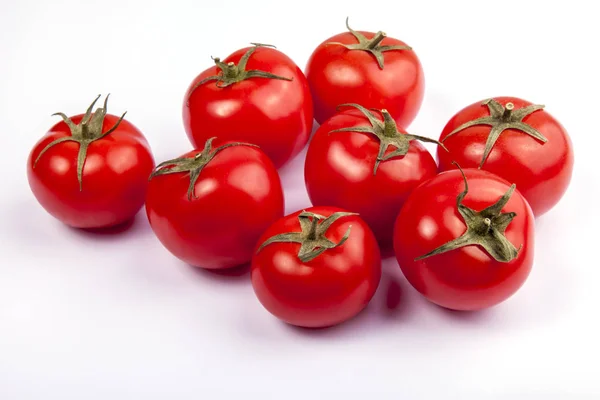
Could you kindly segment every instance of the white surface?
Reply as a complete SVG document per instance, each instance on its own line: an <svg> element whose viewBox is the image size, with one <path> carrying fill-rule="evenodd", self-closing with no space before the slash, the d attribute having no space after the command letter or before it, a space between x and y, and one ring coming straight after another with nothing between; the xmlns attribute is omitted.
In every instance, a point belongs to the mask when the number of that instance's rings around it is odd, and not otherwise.
<svg viewBox="0 0 600 400"><path fill-rule="evenodd" d="M0 168L0 399L275 399L596 399L600 398L598 308L600 304L598 248L598 137L598 40L600 33L596 12L585 2L481 1L341 2L279 2L189 1L16 1L0 3ZM154 237L142 212L130 229L118 235L97 235L66 228L46 214L29 191L24 165L31 146L56 121L50 114L59 110L71 114L81 112L96 94L112 92L110 108L114 114L128 110L127 118L146 133L158 161L178 155L190 149L180 118L182 96L192 77L211 64L210 55L222 57L252 41L274 43L303 67L317 43L343 30L346 14L355 29L384 31L413 45L423 63L428 84L424 106L409 131L436 138L449 117L466 104L492 96L513 95L540 102L568 128L575 144L576 164L570 191L558 206L538 221L536 259L532 274L520 292L498 307L481 313L461 314L448 312L427 303L406 283L393 259L386 260L381 285L369 308L356 319L336 328L319 331L297 330L275 320L255 300L248 276L226 277L194 270L173 258ZM283 171L288 212L308 205L300 156Z"/></svg>

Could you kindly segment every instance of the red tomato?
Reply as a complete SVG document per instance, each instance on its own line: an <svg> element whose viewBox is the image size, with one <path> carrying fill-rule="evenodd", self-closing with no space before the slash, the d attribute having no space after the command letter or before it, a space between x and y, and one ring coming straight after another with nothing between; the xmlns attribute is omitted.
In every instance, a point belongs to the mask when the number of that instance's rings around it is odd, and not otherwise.
<svg viewBox="0 0 600 400"><path fill-rule="evenodd" d="M291 59L284 54L266 45L258 45L253 47L240 49L222 61L215 57L216 65L206 70L195 78L186 92L183 109L184 125L189 138L195 147L201 147L208 138L216 135L223 140L237 140L257 144L272 160L278 169L297 154L306 144L312 131L313 117L313 106L307 81L302 72Z"/></svg>
<svg viewBox="0 0 600 400"><path fill-rule="evenodd" d="M381 246L391 247L395 219L410 192L424 180L434 177L437 173L437 166L432 156L416 139L433 142L437 141L417 136L414 136L398 129L393 119L385 109L380 112L383 118L358 105L353 105L354 109L347 110L337 114L320 126L309 145L305 166L305 178L307 191L313 205L330 205L358 212L369 225L375 234Z"/></svg>
<svg viewBox="0 0 600 400"><path fill-rule="evenodd" d="M352 30L346 22L349 32L338 34L324 41L313 51L306 68L306 74L313 98L315 109L315 119L321 124L335 114L337 106L344 103L358 103L368 108L387 109L401 127L407 127L417 115L424 96L424 73L416 53L402 41L388 37L381 31L376 33Z"/></svg>
<svg viewBox="0 0 600 400"><path fill-rule="evenodd" d="M260 235L275 221L284 214L284 200L282 188L276 169L266 155L254 145L225 140L221 146L213 148L213 137L206 142L204 150L194 150L178 158L159 164L151 176L146 203L147 216L154 232L163 245L178 258L192 265L208 269L220 269L238 266L249 262Z"/></svg>
<svg viewBox="0 0 600 400"><path fill-rule="evenodd" d="M441 171L453 169L453 160L463 167L481 168L494 173L518 185L520 191L529 203L535 215L539 216L551 209L561 198L567 189L572 175L574 157L570 138L563 126L541 107L516 97L495 97L497 98L471 104L460 111L447 123L439 139L448 147L449 153L438 151L439 167Z"/></svg>
<svg viewBox="0 0 600 400"><path fill-rule="evenodd" d="M290 324L305 327L323 327L335 325L351 318L360 312L367 305L377 289L381 275L381 265L380 252L374 236L366 224L358 215L333 207L313 207L289 215L275 222L262 236L252 261L252 284L258 299L267 310L280 319Z"/></svg>
<svg viewBox="0 0 600 400"><path fill-rule="evenodd" d="M520 288L528 276L532 266L534 251L534 218L528 203L514 187L501 178L488 172L474 169L466 169L466 182L458 169L444 172L416 188L406 202L395 223L394 244L397 260L407 280L429 300L443 307L458 310L478 310L498 304L508 298Z"/></svg>
<svg viewBox="0 0 600 400"><path fill-rule="evenodd" d="M149 145L142 133L132 124L126 120L110 114L106 114L108 95L103 106L92 113L94 105L100 96L90 105L86 113L70 117L58 112L64 121L55 124L42 139L38 141L30 153L27 166L28 178L31 189L36 198L46 211L59 220L68 225L79 228L102 228L118 225L132 219L144 203L148 182L148 178L154 167L154 162Z"/></svg>

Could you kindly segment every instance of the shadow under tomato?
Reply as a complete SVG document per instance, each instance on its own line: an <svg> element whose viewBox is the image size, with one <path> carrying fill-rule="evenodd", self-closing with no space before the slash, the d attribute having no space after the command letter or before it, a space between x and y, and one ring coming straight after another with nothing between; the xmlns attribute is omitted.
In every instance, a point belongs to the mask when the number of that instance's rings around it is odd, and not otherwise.
<svg viewBox="0 0 600 400"><path fill-rule="evenodd" d="M111 235L120 234L129 230L136 224L137 215L132 218L124 222L117 225L108 227L100 228L76 228L70 227L84 233L88 233L96 235Z"/></svg>
<svg viewBox="0 0 600 400"><path fill-rule="evenodd" d="M384 289L382 295L383 299L382 303L383 307L382 307L386 314L398 314L407 308L403 303L403 290L398 280L394 277L388 276L387 282L386 280L379 284L382 286L380 290Z"/></svg>
<svg viewBox="0 0 600 400"><path fill-rule="evenodd" d="M281 322L286 328L293 333L303 336L310 337L336 337L346 335L352 335L369 327L368 319L372 306L371 304L356 315L350 319L336 325L324 327L318 327L314 328L297 326L286 323L282 321Z"/></svg>
<svg viewBox="0 0 600 400"><path fill-rule="evenodd" d="M404 279L396 264L391 265L388 263L383 267L382 276L376 297L374 299L378 307L379 317L383 319L385 323L401 321L405 321L409 319L414 315L417 308L418 297L409 295L410 288L408 283Z"/></svg>
<svg viewBox="0 0 600 400"><path fill-rule="evenodd" d="M250 263L226 269L207 269L191 265L190 263L185 265L198 276L212 281L221 282L227 282L231 283L246 282L250 283Z"/></svg>
<svg viewBox="0 0 600 400"><path fill-rule="evenodd" d="M385 245L380 245L381 256L382 260L392 259L392 257L395 261L395 253L393 248L393 244L383 244Z"/></svg>
<svg viewBox="0 0 600 400"><path fill-rule="evenodd" d="M400 272L390 271L385 267L392 267L392 265L385 265L382 273L382 277L376 293L368 305L362 311L352 318L337 325L327 327L313 328L298 327L282 322L289 330L304 336L327 337L336 337L346 335L356 335L367 330L382 331L386 325L395 324L399 321L403 321L407 319L412 315L415 308L407 299Z"/></svg>
<svg viewBox="0 0 600 400"><path fill-rule="evenodd" d="M459 323L479 325L484 325L484 323L489 322L494 319L495 312L494 311L494 307L486 308L487 309L469 311L465 310L455 310L443 307L426 300L426 302L431 309L443 317Z"/></svg>
<svg viewBox="0 0 600 400"><path fill-rule="evenodd" d="M101 240L112 241L121 240L125 236L129 237L145 235L151 232L151 228L145 217L145 212L142 210L131 219L125 222L115 226L104 228L76 228L62 225L72 233L85 238L92 238L95 240Z"/></svg>

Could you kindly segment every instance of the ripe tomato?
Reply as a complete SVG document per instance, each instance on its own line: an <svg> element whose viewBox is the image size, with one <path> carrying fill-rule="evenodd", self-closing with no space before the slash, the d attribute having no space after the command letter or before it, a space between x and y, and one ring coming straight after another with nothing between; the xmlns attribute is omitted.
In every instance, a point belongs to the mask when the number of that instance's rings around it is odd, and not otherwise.
<svg viewBox="0 0 600 400"><path fill-rule="evenodd" d="M266 155L255 145L237 142L225 141L218 147L213 148L213 138L209 138L202 150L191 151L178 158L159 164L151 176L146 203L147 216L154 233L166 248L178 258L192 265L208 269L220 269L238 266L249 262L260 235L275 221L283 215L284 209L283 191L277 171Z"/></svg>
<svg viewBox="0 0 600 400"><path fill-rule="evenodd" d="M237 140L258 145L272 160L278 169L297 154L306 144L312 131L313 117L313 106L307 81L302 72L290 58L270 46L255 44L255 46L238 50L222 61L218 58L214 58L216 66L207 69L195 78L186 92L183 108L184 125L188 136L194 146L200 148L208 138L216 135L223 140Z"/></svg>
<svg viewBox="0 0 600 400"><path fill-rule="evenodd" d="M346 19L348 31L334 36L321 43L313 52L306 67L306 74L310 87L315 107L315 119L321 124L335 114L337 105L345 103L358 103L368 108L387 109L401 127L407 127L416 116L424 97L424 73L416 53L402 41L388 37L381 31L376 33L351 30Z"/></svg>
<svg viewBox="0 0 600 400"><path fill-rule="evenodd" d="M398 128L390 114L385 110L380 110L381 118L358 104L348 104L353 107L335 115L320 126L309 145L305 166L305 183L312 205L330 205L358 212L369 225L375 234L381 246L391 247L395 219L410 192L424 180L434 177L437 173L437 166L432 156L416 139L431 142L437 142L423 137L411 135Z"/></svg>
<svg viewBox="0 0 600 400"><path fill-rule="evenodd" d="M312 207L302 212L298 211L279 220L266 230L260 239L252 263L251 277L254 290L259 300L266 309L280 319L290 324L305 327L325 327L340 323L356 315L367 305L377 289L381 275L381 265L380 252L374 236L364 221L356 214L333 207Z"/></svg>
<svg viewBox="0 0 600 400"><path fill-rule="evenodd" d="M529 203L535 216L539 216L551 209L561 198L569 185L573 169L574 157L570 138L563 126L547 112L543 110L544 106L536 105L516 97L497 97L469 105L452 117L443 130L440 139L448 149L450 153L438 151L439 167L441 171L453 169L453 160L463 167L481 168L494 173L517 185L520 191Z"/></svg>
<svg viewBox="0 0 600 400"><path fill-rule="evenodd" d="M148 182L148 178L154 167L154 160L148 143L140 131L133 124L123 119L125 112L120 118L107 113L107 95L103 107L91 112L100 95L89 107L86 113L69 118L64 113L55 113L64 119L52 127L42 139L38 141L30 153L27 164L28 181L33 194L46 211L59 220L68 225L79 228L103 228L118 225L132 219L144 203Z"/></svg>
<svg viewBox="0 0 600 400"><path fill-rule="evenodd" d="M505 300L520 288L528 276L532 266L534 251L534 218L528 203L514 187L498 176L482 170L466 169L463 177L462 171L456 170L444 172L419 186L409 197L396 220L394 239L394 244L397 260L407 280L422 294L432 302L444 307L457 310L477 310L492 306Z"/></svg>

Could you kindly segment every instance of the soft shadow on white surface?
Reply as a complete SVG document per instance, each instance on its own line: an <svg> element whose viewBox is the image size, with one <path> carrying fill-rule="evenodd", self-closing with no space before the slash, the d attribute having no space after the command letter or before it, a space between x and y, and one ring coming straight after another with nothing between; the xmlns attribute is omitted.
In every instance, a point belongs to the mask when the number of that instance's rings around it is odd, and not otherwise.
<svg viewBox="0 0 600 400"><path fill-rule="evenodd" d="M9 239L23 245L27 241L34 241L38 244L48 243L48 235L65 235L76 238L75 240L83 240L87 239L96 242L103 242L122 241L124 237L143 236L152 233L147 221L145 212L143 208L131 219L114 227L94 229L96 228L84 229L70 227L65 225L45 212L32 196L13 204L9 203L4 205L6 212L2 219L3 226L11 230L13 234ZM46 240L41 241L33 238L37 235L45 236Z"/></svg>
<svg viewBox="0 0 600 400"><path fill-rule="evenodd" d="M235 286L240 285L250 285L250 264L243 265L229 269L223 270L208 270L186 264L185 266L189 267L193 275L197 275L198 279L208 283L213 282L221 284Z"/></svg>

